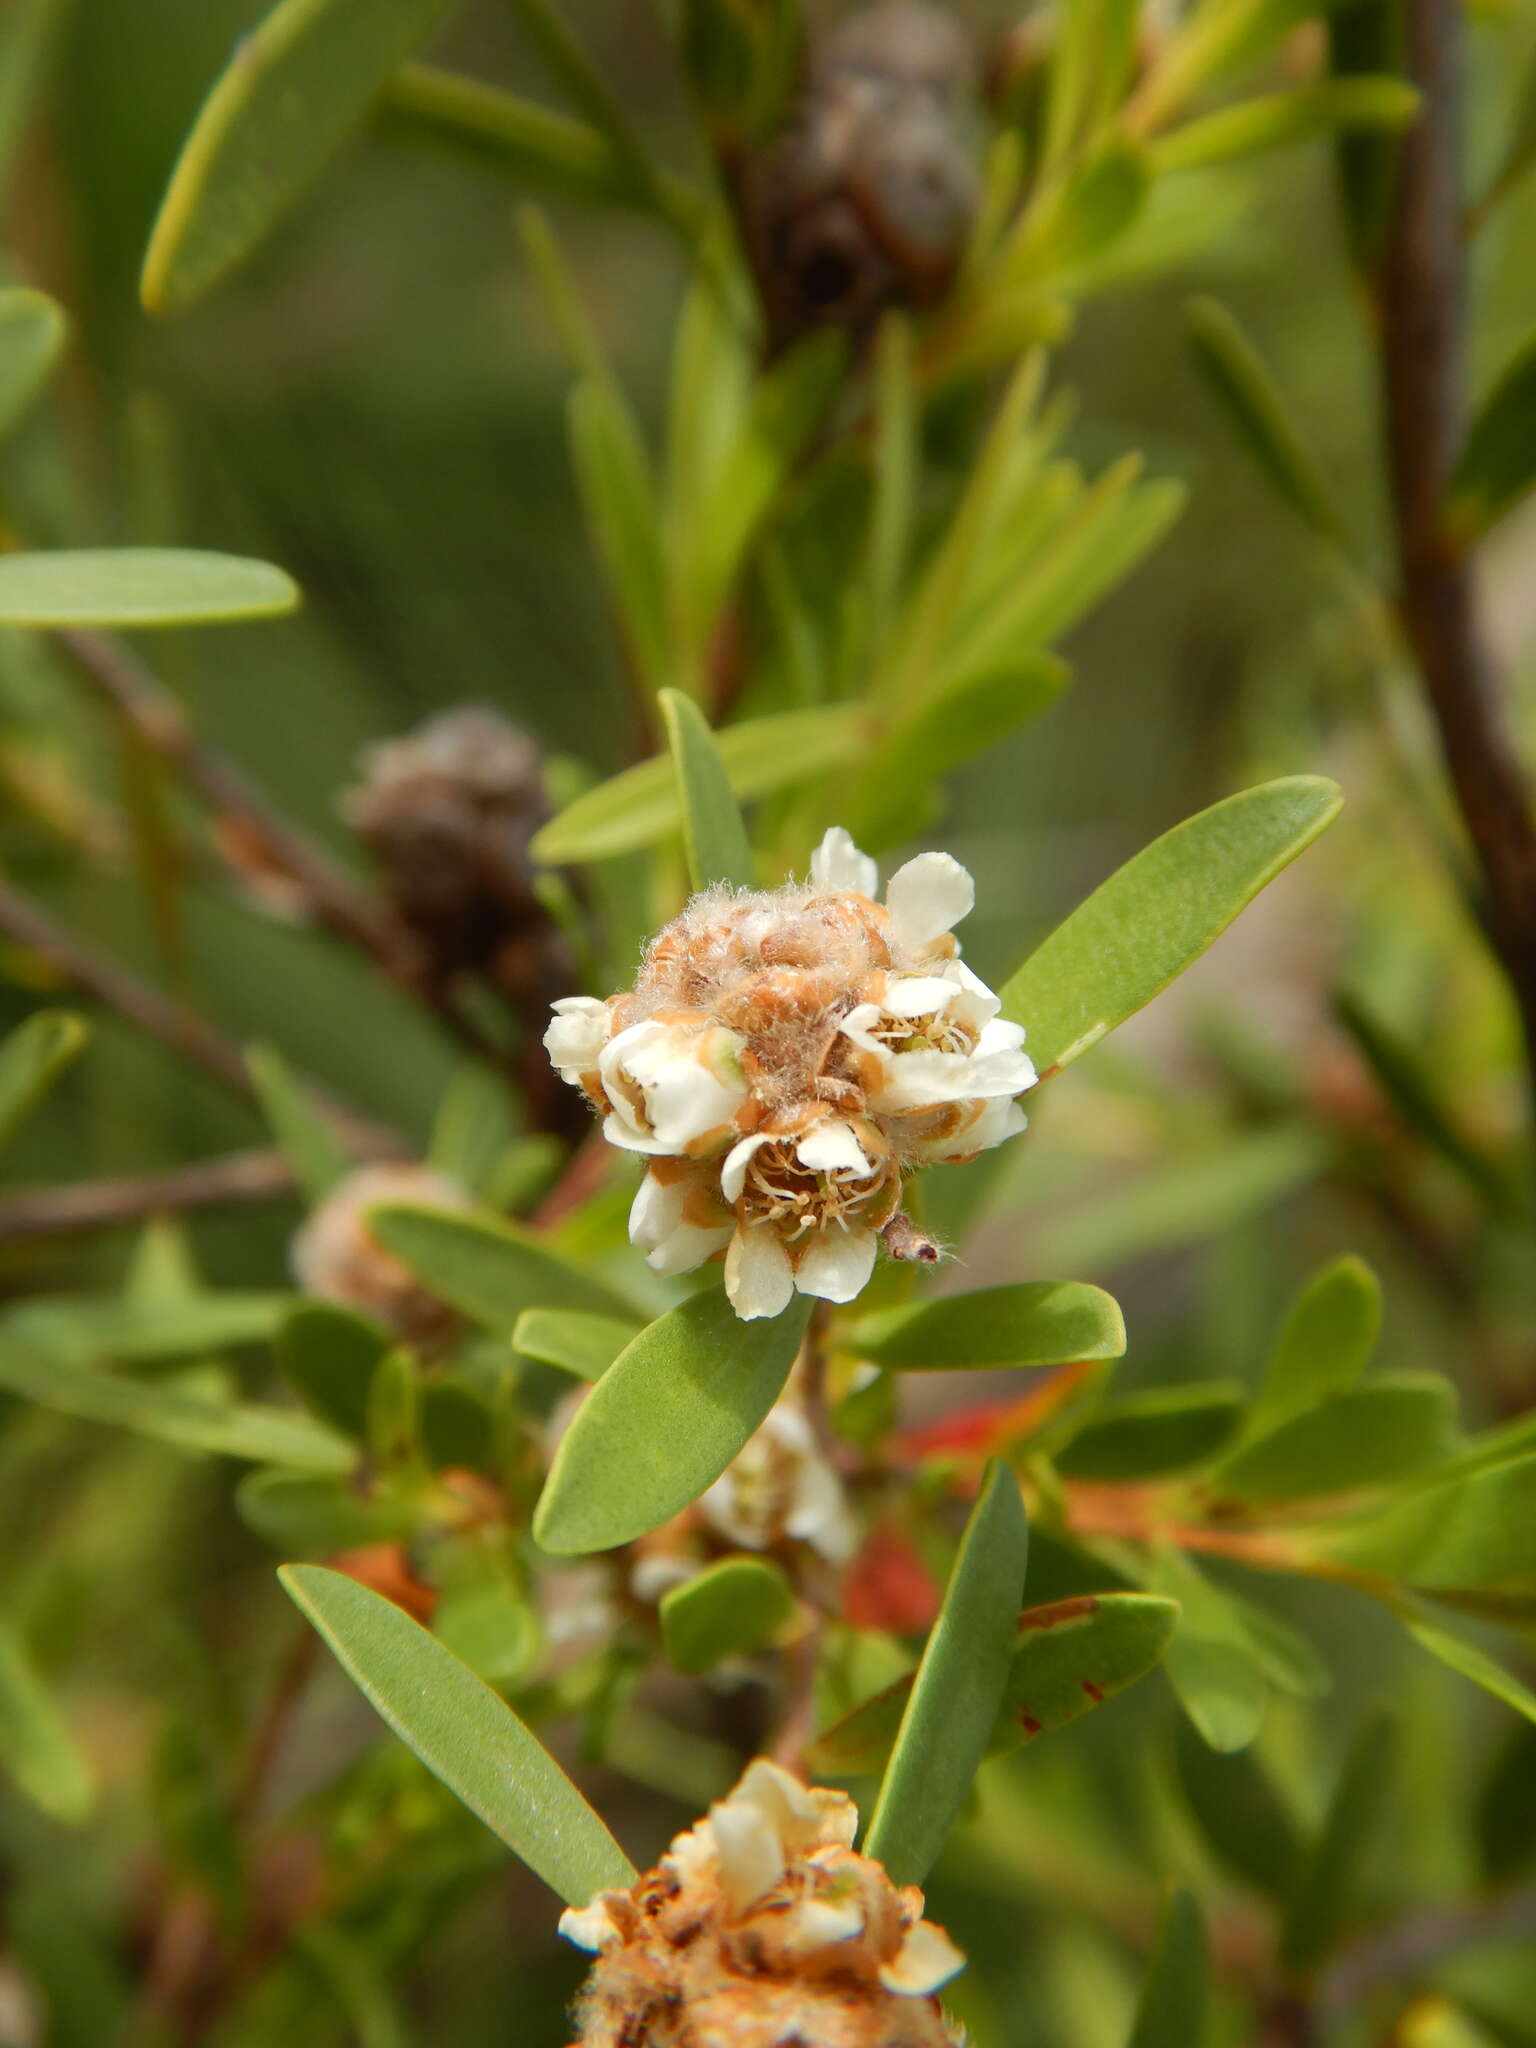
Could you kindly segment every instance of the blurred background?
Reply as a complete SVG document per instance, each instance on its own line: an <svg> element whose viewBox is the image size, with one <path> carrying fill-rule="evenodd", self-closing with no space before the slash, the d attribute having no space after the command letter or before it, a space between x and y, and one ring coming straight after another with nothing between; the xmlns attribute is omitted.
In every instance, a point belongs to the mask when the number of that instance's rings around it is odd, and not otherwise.
<svg viewBox="0 0 1536 2048"><path fill-rule="evenodd" d="M1332 153L1320 140L1235 168L1186 225L1184 256L1088 299L1051 375L1078 395L1068 446L1094 468L1131 447L1191 491L1172 533L1066 646L1077 680L1050 711L961 775L930 835L978 875L966 955L993 982L1121 860L1189 812L1269 775L1317 770L1343 783L1345 817L1168 996L1038 1102L1031 1135L992 1182L962 1284L1059 1271L1112 1289L1132 1330L1125 1386L1254 1374L1294 1287L1325 1257L1359 1250L1384 1278L1384 1360L1452 1375L1469 1422L1496 1421L1536 1399L1533 1246L1425 1141L1339 1016L1340 993L1391 1028L1479 1153L1509 1154L1525 1113L1514 1015L1437 856L1436 756L1410 679L1383 663L1358 599L1252 471L1189 364L1181 308L1192 291L1218 290L1258 339L1367 545L1386 562L1370 337L1336 217ZM182 317L148 320L136 280L165 181L204 92L260 9L255 0L75 0L35 73L0 75L4 266L67 307L72 339L52 395L0 460L0 517L29 546L175 542L254 555L285 566L306 594L291 620L141 638L202 729L345 863L362 864L337 807L365 748L444 706L484 700L604 775L631 758L620 651L570 475L563 415L570 370L514 232L515 187L472 162L371 134L229 284ZM69 1834L0 1791L0 2041L153 2041L134 1989L146 1955L122 1901L167 1866L237 1913L243 1885L227 1807L229 1747L290 1623L265 1550L236 1521L220 1468L8 1407L0 1453L0 1579L46 1626L107 1794L89 1828ZM35 635L0 634L0 866L58 914L244 1039L276 1038L298 1066L422 1143L458 1055L414 1006L321 936L260 918L209 877L181 796ZM991 1882L985 1845L949 1858L930 1910L969 1931L978 2022L1009 2048L1117 2045L1135 1992L1139 1930L1161 1869L1210 1857L1149 1760L1167 1759L1174 1717L1156 1679L1054 1750L1018 1759L988 1826L1013 1841L1006 1882ZM196 2038L259 2043L300 2022L313 2040L557 2043L580 1960L552 1943L545 1900L402 1754L373 1754L351 1808L360 1862L381 1829L419 1840L413 1889L370 1901L410 2021L404 2034L321 1953ZM1327 1589L1284 1590L1337 1670L1324 1713L1278 1704L1264 1736L1279 1775L1334 1756L1365 1702L1388 1697L1409 1712L1410 1759L1376 1880L1394 1900L1433 1904L1464 1879L1508 1714L1402 1648L1389 1624ZM6 1158L8 1187L135 1172L261 1142L256 1117L158 1046L104 1015L92 1048ZM556 230L604 343L647 422L659 421L683 264L652 223L556 204ZM586 3L565 10L657 152L686 167L693 133L664 37L649 9ZM1480 380L1536 316L1536 184L1507 202L1480 244L1474 355ZM282 1199L189 1219L202 1271L227 1286L282 1285L298 1206ZM1470 149L1490 161L1536 29L1530 7L1482 5L1471 12ZM1515 515L1486 557L1485 602L1528 737L1536 518ZM0 1243L0 1290L19 1295L116 1283L133 1238L112 1230ZM509 11L485 0L456 16L433 58L536 94L545 88ZM1536 2044L1536 1993L1524 1927L1486 1943L1469 1966L1493 2039ZM284 1800L322 1798L360 1710L337 1679L284 1757ZM53 992L38 958L0 941L0 1029ZM681 1823L680 1806L616 1782L605 1810L644 1845ZM42 2036L13 1988L17 1969L54 2001ZM1241 1966L1246 1892L1217 1933ZM1015 17L978 3L964 14L987 35Z"/></svg>

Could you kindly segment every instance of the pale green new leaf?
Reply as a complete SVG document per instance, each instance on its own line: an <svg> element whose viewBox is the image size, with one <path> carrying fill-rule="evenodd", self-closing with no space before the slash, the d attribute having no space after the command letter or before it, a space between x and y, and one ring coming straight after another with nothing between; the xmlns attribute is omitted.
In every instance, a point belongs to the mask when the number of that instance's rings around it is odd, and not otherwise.
<svg viewBox="0 0 1536 2048"><path fill-rule="evenodd" d="M990 1463L919 1666L869 1824L863 1852L884 1864L895 1884L922 1883L941 1851L946 1834L967 1798L990 1741L1010 1671L1027 1558L1028 1532L1017 1480L1009 1468L995 1460Z"/></svg>
<svg viewBox="0 0 1536 2048"><path fill-rule="evenodd" d="M270 1129L303 1195L311 1205L322 1201L347 1171L347 1157L317 1106L306 1097L277 1046L260 1043L247 1048L245 1064Z"/></svg>
<svg viewBox="0 0 1536 2048"><path fill-rule="evenodd" d="M1085 1283L1038 1281L986 1289L862 1316L848 1336L852 1349L874 1362L895 1368L929 1370L1052 1365L1087 1359L1114 1359L1123 1355L1127 1336L1119 1307L1108 1293Z"/></svg>
<svg viewBox="0 0 1536 2048"><path fill-rule="evenodd" d="M1312 453L1292 419L1286 401L1263 359L1231 312L1214 299L1204 297L1190 301L1186 309L1187 334L1194 360L1259 469L1278 493L1310 528L1336 544L1344 539L1345 525Z"/></svg>
<svg viewBox="0 0 1536 2048"><path fill-rule="evenodd" d="M339 1573L314 1565L291 1565L280 1570L281 1583L385 1722L444 1784L570 1906L584 1905L598 1890L627 1888L638 1875L605 1826L548 1752L498 1695L437 1640L391 1602Z"/></svg>
<svg viewBox="0 0 1536 2048"><path fill-rule="evenodd" d="M868 742L867 715L859 705L840 705L767 715L724 729L714 735L717 752L737 800L747 802L841 767L857 758ZM578 797L537 833L530 848L536 860L551 865L612 857L650 845L681 831L681 815L670 753L654 756Z"/></svg>
<svg viewBox="0 0 1536 2048"><path fill-rule="evenodd" d="M348 137L360 126L393 72L448 11L449 0L283 0L240 44L205 102L179 157L152 233L141 280L142 303L153 313L175 312L195 301L252 251L319 176Z"/></svg>
<svg viewBox="0 0 1536 2048"><path fill-rule="evenodd" d="M0 1041L0 1146L5 1146L60 1076L82 1052L89 1038L89 1027L81 1016L61 1011L41 1011L32 1015Z"/></svg>
<svg viewBox="0 0 1536 2048"><path fill-rule="evenodd" d="M1343 801L1335 784L1320 777L1295 776L1264 784L1223 801L1172 829L1115 873L1027 959L1002 990L1004 1015L1025 1025L1030 1052L1042 1074L1067 1064L1153 998L1207 949L1250 900L1333 821Z"/></svg>
<svg viewBox="0 0 1536 2048"><path fill-rule="evenodd" d="M40 628L85 627L149 628L251 620L291 613L299 603L299 590L282 570L261 562L207 551L123 547L0 555L0 625Z"/></svg>
<svg viewBox="0 0 1536 2048"><path fill-rule="evenodd" d="M1200 1908L1188 1890L1179 1887L1170 1894L1160 1927L1157 1942L1127 2048L1198 2048L1204 2036L1209 1970L1209 1948Z"/></svg>
<svg viewBox="0 0 1536 2048"><path fill-rule="evenodd" d="M1422 103L1421 95L1407 81L1389 76L1357 76L1330 80L1270 94L1254 95L1176 128L1150 145L1151 164L1155 175L1204 167L1287 145L1322 134L1351 130L1397 133L1412 123Z"/></svg>
<svg viewBox="0 0 1536 2048"><path fill-rule="evenodd" d="M185 1449L322 1473L350 1471L356 1456L355 1447L304 1413L248 1403L218 1403L82 1366L33 1347L8 1333L0 1336L0 1388L79 1418L136 1432Z"/></svg>
<svg viewBox="0 0 1536 2048"><path fill-rule="evenodd" d="M639 1331L639 1322L577 1311L539 1308L523 1311L513 1330L513 1346L521 1355L567 1370L583 1380L597 1381Z"/></svg>
<svg viewBox="0 0 1536 2048"><path fill-rule="evenodd" d="M740 1322L721 1288L709 1288L644 1328L604 1373L577 1412L557 1451L532 1524L536 1542L553 1554L570 1555L614 1548L649 1532L691 1503L722 1473L766 1416L784 1386L804 1333L810 1306L800 1297L779 1317Z"/></svg>
<svg viewBox="0 0 1536 2048"><path fill-rule="evenodd" d="M1251 1421L1266 1428L1306 1409L1323 1396L1352 1387L1368 1363L1378 1337L1382 1313L1380 1284L1371 1268L1359 1257L1346 1254L1324 1267L1309 1280L1289 1308L1254 1401Z"/></svg>
<svg viewBox="0 0 1536 2048"><path fill-rule="evenodd" d="M1118 136L1059 183L1047 189L1025 215L1001 254L1001 278L1010 289L1061 275L1097 256L1133 226L1145 203L1150 183L1150 163L1144 149Z"/></svg>
<svg viewBox="0 0 1536 2048"><path fill-rule="evenodd" d="M741 888L752 888L755 878L753 855L739 808L733 795L707 722L696 704L676 690L663 689L657 697L672 754L683 824L683 839L693 889L704 890L719 882Z"/></svg>
<svg viewBox="0 0 1536 2048"><path fill-rule="evenodd" d="M721 1559L682 1584L670 1588L661 1598L659 1612L664 1651L673 1668L687 1674L699 1674L730 1658L770 1650L793 1623L799 1610L792 1586L775 1564L755 1557L737 1556Z"/></svg>
<svg viewBox="0 0 1536 2048"><path fill-rule="evenodd" d="M21 287L0 290L0 440L6 436L39 394L63 347L67 324L62 309L43 292Z"/></svg>
<svg viewBox="0 0 1536 2048"><path fill-rule="evenodd" d="M391 1202L369 1211L369 1229L378 1242L408 1267L434 1295L484 1327L510 1337L523 1310L534 1307L572 1308L621 1317L630 1314L630 1303L598 1278L559 1257L529 1231L486 1215Z"/></svg>
<svg viewBox="0 0 1536 2048"><path fill-rule="evenodd" d="M1325 1961L1344 1932L1355 1909L1361 1872L1384 1810L1395 1759L1395 1724L1390 1716L1380 1712L1368 1718L1359 1731L1343 1767L1317 1837L1302 1856L1292 1882L1280 1932L1279 1953L1283 1967L1296 1976L1307 1978Z"/></svg>
<svg viewBox="0 0 1536 2048"><path fill-rule="evenodd" d="M94 1801L95 1790L90 1769L62 1716L32 1664L23 1643L9 1625L0 1622L0 1766L41 1810L57 1821L76 1825L86 1818Z"/></svg>

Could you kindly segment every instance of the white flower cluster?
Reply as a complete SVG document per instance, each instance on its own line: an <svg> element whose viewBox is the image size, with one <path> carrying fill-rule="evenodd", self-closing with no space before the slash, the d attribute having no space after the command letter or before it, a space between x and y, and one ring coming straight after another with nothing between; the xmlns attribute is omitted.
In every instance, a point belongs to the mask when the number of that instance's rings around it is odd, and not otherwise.
<svg viewBox="0 0 1536 2048"><path fill-rule="evenodd" d="M796 1291L837 1302L853 1299L869 1280L881 1235L899 1215L903 1177L929 1163L963 1161L1025 1128L1016 1098L1037 1080L1019 1026L1001 1019L999 998L961 962L951 928L971 911L975 890L969 873L946 853L921 854L893 875L880 905L875 863L834 827L814 856L810 881L769 892L705 891L651 943L634 991L607 999L562 999L544 1041L557 1071L600 1107L608 1140L650 1161L630 1217L630 1235L659 1273L683 1273L724 1251L726 1291L742 1319L780 1314Z"/></svg>
<svg viewBox="0 0 1536 2048"><path fill-rule="evenodd" d="M940 2014L934 1994L964 1966L964 1958L941 1928L923 1918L923 1895L914 1887L895 1888L881 1864L853 1852L858 1810L840 1791L807 1787L777 1765L760 1758L749 1765L735 1789L692 1829L676 1837L658 1866L629 1890L605 1892L561 1917L560 1933L600 1958L581 2003L585 2042L602 2045L641 2038L659 2043L826 2041L858 2048L941 2048L957 2039Z"/></svg>

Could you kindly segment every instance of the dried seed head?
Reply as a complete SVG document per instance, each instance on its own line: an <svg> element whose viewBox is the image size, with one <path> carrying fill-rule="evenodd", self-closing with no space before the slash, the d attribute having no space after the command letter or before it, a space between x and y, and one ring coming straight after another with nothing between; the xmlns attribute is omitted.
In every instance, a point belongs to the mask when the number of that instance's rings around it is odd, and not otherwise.
<svg viewBox="0 0 1536 2048"><path fill-rule="evenodd" d="M634 989L603 1002L581 996L558 1001L545 1042L556 1068L603 1112L609 1141L651 1160L630 1217L630 1235L658 1272L679 1274L724 1251L728 1294L743 1318L779 1314L795 1290L838 1302L852 1299L867 1283L883 1231L900 1257L933 1258L938 1250L900 1216L903 1178L928 1162L965 1160L1025 1127L1014 1098L1035 1083L1020 1027L999 1018L1000 1001L961 961L950 928L970 911L972 879L948 854L926 853L899 870L879 904L875 865L837 828L815 854L810 881L771 892L705 891L651 943Z"/></svg>
<svg viewBox="0 0 1536 2048"><path fill-rule="evenodd" d="M457 1320L400 1261L380 1245L367 1226L368 1210L385 1202L418 1202L459 1211L470 1206L466 1192L447 1176L425 1166L412 1164L379 1164L360 1167L342 1179L306 1221L294 1238L291 1257L296 1277L304 1292L368 1315L396 1335L422 1345L432 1345L449 1334Z"/></svg>
<svg viewBox="0 0 1536 2048"><path fill-rule="evenodd" d="M342 813L375 854L397 913L420 939L435 974L488 973L515 1000L536 992L546 1001L549 972L564 964L564 945L535 893L528 843L549 812L538 747L529 735L490 706L468 705L436 715L405 736L375 746L364 756L364 780L343 798Z"/></svg>
<svg viewBox="0 0 1536 2048"><path fill-rule="evenodd" d="M975 173L964 117L976 66L965 34L947 12L912 0L895 0L848 17L822 46L784 132L745 167L740 190L745 237L768 317L771 344L777 348L822 324L863 332L886 305L931 303L947 291L964 246L975 204Z"/></svg>
<svg viewBox="0 0 1536 2048"><path fill-rule="evenodd" d="M857 1809L839 1792L806 1787L771 1762L751 1763L737 1787L628 1891L601 1893L589 1906L563 1914L560 1931L598 1956L577 2007L581 2048L785 2048L788 2043L815 2043L817 2048L950 2048L958 2038L945 2021L935 1992L963 1967L963 1959L940 1928L922 1919L923 1895L913 1887L895 1888L881 1865L852 1851Z"/></svg>

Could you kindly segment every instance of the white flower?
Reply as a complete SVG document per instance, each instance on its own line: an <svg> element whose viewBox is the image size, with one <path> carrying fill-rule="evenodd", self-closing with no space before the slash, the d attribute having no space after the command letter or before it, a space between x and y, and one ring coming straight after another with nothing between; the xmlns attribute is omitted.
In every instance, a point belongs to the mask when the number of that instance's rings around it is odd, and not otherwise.
<svg viewBox="0 0 1536 2048"><path fill-rule="evenodd" d="M601 1006L589 998L565 999L545 1041L560 1072L600 1101L610 1142L654 1160L631 1213L631 1237L659 1273L680 1274L725 1251L725 1290L742 1319L778 1316L798 1292L838 1303L854 1299L870 1280L881 1238L900 1218L903 1176L926 1164L962 1160L1025 1128L1014 1099L1037 1082L1019 1025L1000 1016L1001 1000L960 960L952 929L973 907L974 883L949 854L922 853L891 876L883 906L875 900L879 872L841 827L831 829L812 858L810 881L770 892L704 891L651 944L634 991ZM888 1240L894 1256L910 1256L911 1225Z"/></svg>
<svg viewBox="0 0 1536 2048"><path fill-rule="evenodd" d="M700 1497L697 1508L705 1523L722 1539L742 1549L765 1551L786 1538L804 1542L833 1564L845 1564L858 1544L858 1527L847 1505L842 1482L820 1446L800 1400L791 1393L780 1400L728 1468Z"/></svg>
<svg viewBox="0 0 1536 2048"><path fill-rule="evenodd" d="M580 1085L583 1076L597 1068L600 1054L608 1036L611 1015L607 1004L594 998L573 995L554 1002L554 1019L544 1034L543 1043L561 1078L571 1085Z"/></svg>
<svg viewBox="0 0 1536 2048"><path fill-rule="evenodd" d="M623 1029L603 1047L597 1066L611 1108L603 1129L612 1144L635 1152L678 1155L725 1145L734 1134L734 1116L750 1093L739 1062L743 1042L737 1034L708 1022L670 1023L652 1017Z"/></svg>

